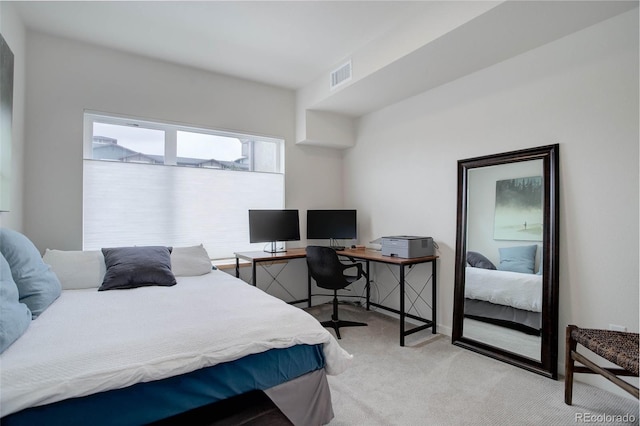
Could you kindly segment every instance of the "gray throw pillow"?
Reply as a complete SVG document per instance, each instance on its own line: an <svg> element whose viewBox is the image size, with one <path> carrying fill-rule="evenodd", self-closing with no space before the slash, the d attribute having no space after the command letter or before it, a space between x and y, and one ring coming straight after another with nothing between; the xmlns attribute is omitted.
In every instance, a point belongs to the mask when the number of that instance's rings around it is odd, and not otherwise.
<svg viewBox="0 0 640 426"><path fill-rule="evenodd" d="M478 252L468 251L467 254L467 261L470 266L480 268L493 270L497 269L493 263L487 258Z"/></svg>
<svg viewBox="0 0 640 426"><path fill-rule="evenodd" d="M171 248L160 246L146 246L142 247L132 247L102 248L106 267L106 271L103 282L98 291L117 289L127 289L145 286L172 286L176 284L176 279L171 270L171 262L170 258Z"/></svg>

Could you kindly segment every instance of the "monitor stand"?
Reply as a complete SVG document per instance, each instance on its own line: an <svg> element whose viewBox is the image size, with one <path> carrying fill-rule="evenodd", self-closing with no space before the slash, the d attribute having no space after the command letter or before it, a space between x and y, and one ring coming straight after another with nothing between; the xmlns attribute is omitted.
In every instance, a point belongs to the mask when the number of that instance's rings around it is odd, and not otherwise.
<svg viewBox="0 0 640 426"><path fill-rule="evenodd" d="M275 254L273 253L277 253L286 252L286 249L284 248L277 249L277 242L275 241L272 242L271 241L268 245L264 250L265 252Z"/></svg>
<svg viewBox="0 0 640 426"><path fill-rule="evenodd" d="M337 251L340 251L345 249L345 247L341 245L339 245L337 239L331 238L330 241L330 248L331 248Z"/></svg>

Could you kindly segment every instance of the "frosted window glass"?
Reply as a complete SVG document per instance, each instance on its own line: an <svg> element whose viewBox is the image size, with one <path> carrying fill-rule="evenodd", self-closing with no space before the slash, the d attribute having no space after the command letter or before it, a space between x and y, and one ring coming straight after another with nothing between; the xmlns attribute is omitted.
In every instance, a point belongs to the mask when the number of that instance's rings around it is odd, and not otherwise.
<svg viewBox="0 0 640 426"><path fill-rule="evenodd" d="M278 147L275 143L259 141L254 141L254 171L274 172L279 169L278 163L279 159Z"/></svg>
<svg viewBox="0 0 640 426"><path fill-rule="evenodd" d="M212 258L233 257L233 252L262 249L263 244L249 244L248 209L280 209L284 207L284 174L262 173L199 168L84 160L84 203L84 250L106 247L144 245L186 246L203 243Z"/></svg>

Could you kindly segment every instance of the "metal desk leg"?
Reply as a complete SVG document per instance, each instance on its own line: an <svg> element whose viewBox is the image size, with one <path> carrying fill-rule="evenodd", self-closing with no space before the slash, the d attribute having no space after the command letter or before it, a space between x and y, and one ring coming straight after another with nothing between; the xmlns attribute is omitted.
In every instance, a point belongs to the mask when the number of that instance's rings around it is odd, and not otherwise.
<svg viewBox="0 0 640 426"><path fill-rule="evenodd" d="M236 278L239 278L240 276L239 262L239 258L237 257L236 257L235 274Z"/></svg>
<svg viewBox="0 0 640 426"><path fill-rule="evenodd" d="M436 334L437 311L436 306L437 308L437 274L436 269L437 267L435 259L431 261L432 267L432 323L433 321L432 330L432 334Z"/></svg>
<svg viewBox="0 0 640 426"><path fill-rule="evenodd" d="M366 260L366 310L370 310L370 286L371 282L370 275L370 264L369 260Z"/></svg>
<svg viewBox="0 0 640 426"><path fill-rule="evenodd" d="M254 287L257 286L256 266L256 264L255 259L253 262L252 260L252 284Z"/></svg>
<svg viewBox="0 0 640 426"><path fill-rule="evenodd" d="M400 265L400 280L399 278L400 284L400 314L399 312L400 320L400 345L402 348L405 344L405 270L404 265Z"/></svg>

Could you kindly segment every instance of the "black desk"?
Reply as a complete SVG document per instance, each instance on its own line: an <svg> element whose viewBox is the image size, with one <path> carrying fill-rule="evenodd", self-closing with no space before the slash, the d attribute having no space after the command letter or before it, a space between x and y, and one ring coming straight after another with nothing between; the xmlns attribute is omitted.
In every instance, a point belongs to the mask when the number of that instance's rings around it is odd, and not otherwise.
<svg viewBox="0 0 640 426"><path fill-rule="evenodd" d="M353 261L365 261L367 277L366 290L366 307L367 311L372 306L398 314L400 318L400 346L404 346L406 336L428 328L432 328L432 333L436 335L437 307L437 262L438 256L431 256L407 259L398 257L384 256L378 251L366 249L348 249L337 251L338 255L347 257ZM432 315L429 319L405 312L405 267L423 263L431 263L432 273ZM400 306L399 310L375 303L370 301L370 262L375 262L399 266ZM252 284L256 286L256 264L264 262L284 261L306 257L305 248L297 248L278 253L270 253L257 251L253 252L243 252L235 253L236 261L236 277L239 277L240 259L250 261L252 266ZM289 302L294 303L307 302L311 308L311 277L308 275L308 298ZM424 324L406 330L405 318L410 318Z"/></svg>

